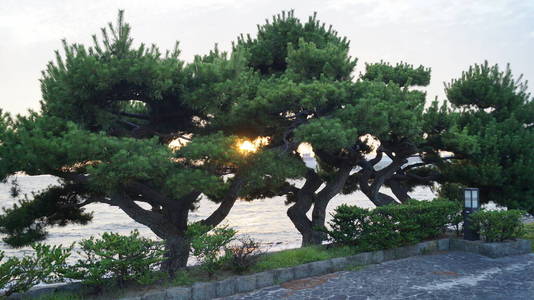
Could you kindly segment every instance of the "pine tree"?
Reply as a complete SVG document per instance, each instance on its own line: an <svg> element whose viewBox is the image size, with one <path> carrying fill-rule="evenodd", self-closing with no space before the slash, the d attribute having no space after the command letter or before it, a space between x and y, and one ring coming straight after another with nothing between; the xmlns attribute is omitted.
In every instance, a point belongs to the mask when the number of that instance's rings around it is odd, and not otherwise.
<svg viewBox="0 0 534 300"><path fill-rule="evenodd" d="M534 180L530 173L534 170L534 104L527 91L527 83L514 78L509 66L502 70L496 65L492 66L486 62L472 66L458 78L446 85L447 97L452 106L451 117L455 120L445 133L440 145L443 149L454 153L457 159L439 166L447 191L453 185L476 187L480 188L482 201L486 202L491 201L511 209L518 208L534 213Z"/></svg>
<svg viewBox="0 0 534 300"><path fill-rule="evenodd" d="M4 178L17 172L23 172L29 175L50 174L60 178L60 186L44 190L34 197L7 210L0 218L0 231L8 235L4 240L15 247L45 238L47 226L89 222L94 216L84 210L89 203L103 203L118 207L134 220L148 227L165 242L167 259L162 267L172 275L176 269L186 265L190 248L186 233L189 226L189 212L196 209L201 195L219 204L218 208L200 223L213 227L223 221L239 197L247 198L254 189L273 189L283 185L288 178L300 178L304 171L302 162L286 155L281 147L260 147L254 152L243 152L239 146L243 139L242 130L247 128L248 119L234 119L234 127L224 126L218 121L231 118L224 108L233 105L234 97L255 89L259 76L245 65L245 56L237 51L230 56L215 49L209 55L196 57L193 63L187 64L180 60L178 47L162 55L155 45L134 47L129 25L124 23L122 10L116 24L102 30L102 39L93 36L94 44L90 47L64 42L64 53L56 52L56 61L49 64L41 80L42 95L41 110L13 118L4 113L0 119L0 177ZM183 145L177 149L170 147L179 142Z"/></svg>
<svg viewBox="0 0 534 300"><path fill-rule="evenodd" d="M422 138L422 117L425 95L422 91L408 89L413 86L426 86L429 82L431 70L421 67L416 68L404 62L393 66L383 62L367 65L367 72L357 80L352 76L357 61L349 56L349 42L330 27L318 21L314 14L304 24L291 12L281 14L259 27L256 37L241 37L234 49L242 49L247 53L248 65L258 72L264 81L251 96L240 98L232 109L230 122L242 116L253 116L248 129L259 134L271 136L273 144L285 145L289 155L299 158L299 154L295 151L300 143L308 143L312 147L320 169L307 171L304 185L300 187L288 184L284 189L273 191L272 195L285 195L289 204L288 215L303 237L303 245L320 243L324 238L324 233L320 228L324 227L327 205L333 197L344 191L348 193L360 188L376 206L396 202L393 198L381 193L380 189L396 170L406 163L408 157L417 153L417 146ZM381 171L374 168L383 155L388 155L394 162ZM374 149L378 152L376 159L367 159ZM361 171L351 174L352 170L359 166ZM312 219L308 218L306 214L312 208ZM380 147L376 149L374 142L379 141Z"/></svg>

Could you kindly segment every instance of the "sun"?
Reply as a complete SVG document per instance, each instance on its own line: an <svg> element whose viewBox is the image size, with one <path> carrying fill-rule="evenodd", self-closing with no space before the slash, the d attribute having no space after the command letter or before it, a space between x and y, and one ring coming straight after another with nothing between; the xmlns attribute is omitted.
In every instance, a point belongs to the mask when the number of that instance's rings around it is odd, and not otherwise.
<svg viewBox="0 0 534 300"><path fill-rule="evenodd" d="M246 154L253 153L257 151L261 147L268 144L270 140L266 137L258 137L252 141L245 139L238 141L238 149L241 153Z"/></svg>
<svg viewBox="0 0 534 300"><path fill-rule="evenodd" d="M246 140L242 142L241 143L239 146L239 150L242 152L255 152L257 151L257 147L251 142L247 140Z"/></svg>

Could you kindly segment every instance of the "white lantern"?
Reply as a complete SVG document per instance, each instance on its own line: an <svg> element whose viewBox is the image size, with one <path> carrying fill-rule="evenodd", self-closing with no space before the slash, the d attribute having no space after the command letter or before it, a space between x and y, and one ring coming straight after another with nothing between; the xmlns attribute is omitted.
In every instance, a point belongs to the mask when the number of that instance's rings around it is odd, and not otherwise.
<svg viewBox="0 0 534 300"><path fill-rule="evenodd" d="M477 188L465 188L464 190L464 194L465 208L478 209L479 207L479 189Z"/></svg>

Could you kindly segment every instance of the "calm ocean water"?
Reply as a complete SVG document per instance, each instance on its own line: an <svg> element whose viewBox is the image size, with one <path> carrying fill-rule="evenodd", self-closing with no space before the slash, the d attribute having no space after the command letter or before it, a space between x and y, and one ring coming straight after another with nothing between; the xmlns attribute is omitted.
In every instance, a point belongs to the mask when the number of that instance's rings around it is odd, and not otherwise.
<svg viewBox="0 0 534 300"><path fill-rule="evenodd" d="M301 242L300 236L285 213L288 207L284 203L283 196L249 202L238 201L227 218L226 223L238 230L238 234L245 234L262 242L264 249L271 251L299 247ZM86 209L94 212L94 220L86 226L70 225L63 227L51 227L46 243L69 245L73 242L109 231L126 234L134 229L138 229L142 235L153 238L157 237L146 227L135 222L119 209L105 204L90 204ZM42 175L44 176L19 176L10 178L16 178L23 194L31 195L31 192L36 192L58 182L53 176ZM339 205L344 203L366 207L375 207L360 191L349 195L338 195L330 203L328 207L329 212ZM190 221L196 221L209 215L218 206L208 200L202 198L198 210L190 213ZM10 197L11 184L0 184L0 207L9 207L16 201ZM0 249L6 252L7 256L20 256L30 252L30 247L15 249L0 241ZM432 199L435 195L427 188L418 188L410 195L414 198L420 200ZM391 194L389 190L385 189L385 193Z"/></svg>

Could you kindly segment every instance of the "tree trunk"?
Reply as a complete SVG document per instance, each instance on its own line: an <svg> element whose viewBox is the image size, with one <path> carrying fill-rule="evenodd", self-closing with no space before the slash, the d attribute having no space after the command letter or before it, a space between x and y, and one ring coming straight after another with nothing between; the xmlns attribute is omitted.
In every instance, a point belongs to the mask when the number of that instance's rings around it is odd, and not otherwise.
<svg viewBox="0 0 534 300"><path fill-rule="evenodd" d="M364 168L360 171L359 184L361 191L377 206L383 206L388 204L397 203L394 198L380 192L380 189L390 177L408 161L405 157L396 157L388 154L392 160L390 164L384 168L378 171L371 167Z"/></svg>
<svg viewBox="0 0 534 300"><path fill-rule="evenodd" d="M402 204L410 199L410 197L408 194L408 188L400 182L392 179L387 182L388 183L390 188L393 193Z"/></svg>
<svg viewBox="0 0 534 300"><path fill-rule="evenodd" d="M168 273L173 278L177 270L186 267L189 256L190 244L184 235L173 235L165 238L165 256L166 260L162 262L161 270Z"/></svg>
<svg viewBox="0 0 534 300"><path fill-rule="evenodd" d="M345 183L348 178L353 167L352 165L346 164L339 169L336 174L317 195L315 201L312 213L312 224L310 242L313 244L320 245L327 237L326 232L319 230L325 228L326 210L331 199L341 192Z"/></svg>
<svg viewBox="0 0 534 300"><path fill-rule="evenodd" d="M313 203L314 193L321 185L322 181L318 175L313 170L309 170L306 176L306 181L303 187L298 190L296 194L296 202L287 210L287 214L291 221L302 236L302 246L306 246L312 244L314 241L314 235L312 231L312 223L309 219L306 214L310 209Z"/></svg>
<svg viewBox="0 0 534 300"><path fill-rule="evenodd" d="M314 230L312 227L308 227L304 232L301 232L302 236L302 242L301 246L304 247L314 245L320 245L325 240L326 236L327 235L323 232Z"/></svg>
<svg viewBox="0 0 534 300"><path fill-rule="evenodd" d="M305 194L300 192L297 195L297 199L296 203L287 210L287 214L290 219L297 230L298 230L302 237L302 246L313 244L312 223L309 219L306 214L312 206L312 194Z"/></svg>

